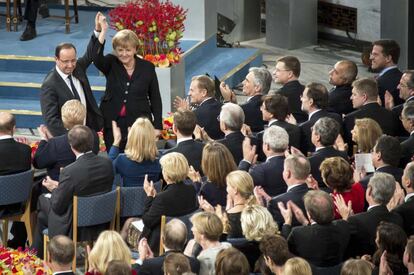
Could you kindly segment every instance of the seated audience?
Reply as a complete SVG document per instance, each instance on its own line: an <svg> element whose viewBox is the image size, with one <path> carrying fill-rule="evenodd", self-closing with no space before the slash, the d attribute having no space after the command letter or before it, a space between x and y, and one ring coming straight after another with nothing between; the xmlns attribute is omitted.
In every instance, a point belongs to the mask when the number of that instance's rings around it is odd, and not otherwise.
<svg viewBox="0 0 414 275"><path fill-rule="evenodd" d="M320 167L322 177L324 182L329 189L333 192L333 196L341 195L343 200L346 204L351 203L353 213L357 214L364 211L365 195L365 191L363 187L359 182L353 183L353 170L351 166L347 161L340 157L332 157L324 160ZM342 217L339 213L337 208L335 206L335 219L339 219Z"/></svg>
<svg viewBox="0 0 414 275"><path fill-rule="evenodd" d="M316 121L316 122L313 126L311 133L312 138L312 142L315 146L316 149L314 153L309 157L309 161L311 166L311 174L314 179L318 182L319 188L328 191L322 179L321 175L320 166L322 162L328 158L333 157L341 157L347 160L348 158L346 152L334 149L334 145L339 133L339 125L334 119L327 117L323 117Z"/></svg>
<svg viewBox="0 0 414 275"><path fill-rule="evenodd" d="M404 264L408 271L408 274L414 274L414 237L410 236L410 238L408 239L406 247L404 252L403 259Z"/></svg>
<svg viewBox="0 0 414 275"><path fill-rule="evenodd" d="M134 268L139 274L158 275L164 275L162 268L167 256L168 257L171 254L182 254L184 248L187 241L187 228L185 224L178 219L173 219L165 225L164 231L161 237L163 242L165 253L157 257L154 256L145 238L141 239L138 246L139 258L137 264ZM200 264L197 259L188 257L189 263L191 267L191 271L197 274L200 268Z"/></svg>
<svg viewBox="0 0 414 275"><path fill-rule="evenodd" d="M414 154L414 104L410 103L405 105L402 111L400 118L403 125L405 129L411 135L405 141L401 142L401 146L402 154L400 162L400 168L404 168L406 164L410 162Z"/></svg>
<svg viewBox="0 0 414 275"><path fill-rule="evenodd" d="M55 274L72 274L72 262L75 254L74 245L72 240L66 236L61 235L57 235L50 240L47 245L47 260L46 264L51 270Z"/></svg>
<svg viewBox="0 0 414 275"><path fill-rule="evenodd" d="M194 240L190 241L186 248L185 253L188 256L192 256L193 248L196 241L203 249L197 257L200 262L200 275L210 275L215 274L215 263L217 255L221 250L231 247L231 244L219 241L223 231L223 226L221 220L216 214L208 212L200 212L193 215L191 219L192 225L192 231L194 236Z"/></svg>
<svg viewBox="0 0 414 275"><path fill-rule="evenodd" d="M262 149L266 157L266 161L256 165L251 165L254 159L255 153L253 149L254 147L250 145L249 140L243 143L243 159L240 163L238 168L249 172L252 177L255 186L260 186L268 195L273 197L286 192L287 187L283 177L283 165L285 158L285 151L288 149L289 139L288 133L282 127L276 126L271 126L264 131L263 138Z"/></svg>
<svg viewBox="0 0 414 275"><path fill-rule="evenodd" d="M216 259L215 266L216 275L250 275L249 269L250 271L249 263L245 255L236 248L231 247L226 249L221 250L217 255Z"/></svg>
<svg viewBox="0 0 414 275"><path fill-rule="evenodd" d="M289 251L287 242L284 238L279 235L271 234L265 234L262 239L259 246L263 258L267 266L271 270L271 274L282 275L284 266L287 260L293 256ZM262 269L261 271L262 274L265 273Z"/></svg>
<svg viewBox="0 0 414 275"><path fill-rule="evenodd" d="M354 274L363 275L371 275L372 273L372 269L373 269L371 265L368 261L360 259L350 259L343 263L340 275L356 275Z"/></svg>
<svg viewBox="0 0 414 275"><path fill-rule="evenodd" d="M196 115L192 111L183 109L179 109L174 113L173 118L173 131L177 137L177 145L174 147L164 152L164 155L173 152L181 153L185 156L190 166L191 166L202 175L204 175L202 171L201 166L202 152L205 144L199 141L195 141L192 137L192 135L196 126Z"/></svg>
<svg viewBox="0 0 414 275"><path fill-rule="evenodd" d="M351 130L352 136L352 141L354 141L357 147L356 153L371 153L379 137L383 134L380 125L375 120L368 118L364 118L360 119L356 119L354 127L352 131Z"/></svg>
<svg viewBox="0 0 414 275"><path fill-rule="evenodd" d="M99 236L88 256L89 268L88 272L85 274L106 274L109 262L113 260L119 260L129 265L131 264L131 253L128 247L119 234L115 231L106 230L102 232Z"/></svg>
<svg viewBox="0 0 414 275"><path fill-rule="evenodd" d="M278 203L285 221L283 231L283 235L288 236L287 239L290 251L297 256L302 257L317 267L330 267L340 264L343 260L350 236L349 227L345 221L341 220L334 221L334 205L332 197L327 193L323 191L309 191L304 197L304 202L308 221L305 221L302 226L291 228L292 218L293 217L291 204L288 203L286 208L282 203ZM296 217L300 213L295 212ZM317 247L314 246L317 242Z"/></svg>
<svg viewBox="0 0 414 275"><path fill-rule="evenodd" d="M181 275L186 274L191 271L190 263L188 258L187 257L180 253L172 253L168 255L165 258L163 265L164 274L167 275Z"/></svg>
<svg viewBox="0 0 414 275"><path fill-rule="evenodd" d="M112 159L115 173L120 175L122 179L122 185L126 187L143 186L144 180L144 176L147 175L150 181L159 181L161 170L158 157L157 159L158 151L156 145L156 139L154 133L154 128L150 120L147 118L142 117L137 119L132 126L129 131L125 149L125 153L120 154L120 150L119 146L122 139L121 130L117 125L115 121L112 122L113 126L112 128L113 136L113 144L109 152L108 156Z"/></svg>
<svg viewBox="0 0 414 275"><path fill-rule="evenodd" d="M312 272L311 267L308 262L304 259L299 257L294 257L287 260L284 266L283 275L312 275Z"/></svg>
<svg viewBox="0 0 414 275"><path fill-rule="evenodd" d="M335 86L329 91L329 98L328 111L338 113L341 117L353 111L352 102L350 98L352 94L352 84L358 74L358 69L356 65L353 61L345 60L341 60L334 65L333 69L329 71L329 83Z"/></svg>

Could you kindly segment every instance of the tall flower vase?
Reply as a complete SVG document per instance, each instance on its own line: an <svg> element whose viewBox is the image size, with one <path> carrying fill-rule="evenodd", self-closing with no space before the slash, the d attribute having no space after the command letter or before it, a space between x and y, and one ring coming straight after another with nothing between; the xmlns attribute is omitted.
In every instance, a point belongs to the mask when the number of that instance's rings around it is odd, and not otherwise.
<svg viewBox="0 0 414 275"><path fill-rule="evenodd" d="M175 97L178 96L184 99L185 93L185 66L184 62L180 62L182 63L175 64L170 67L164 68L156 67L156 72L158 80L160 93L161 95L162 101L163 117L167 117L169 112L174 112L173 102Z"/></svg>

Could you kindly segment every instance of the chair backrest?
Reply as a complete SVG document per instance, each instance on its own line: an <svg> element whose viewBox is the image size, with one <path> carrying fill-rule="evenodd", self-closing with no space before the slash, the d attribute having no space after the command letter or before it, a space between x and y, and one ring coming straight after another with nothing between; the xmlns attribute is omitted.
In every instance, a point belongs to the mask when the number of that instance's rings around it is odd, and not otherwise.
<svg viewBox="0 0 414 275"><path fill-rule="evenodd" d="M24 202L28 200L31 192L33 180L33 173L32 169L27 171L15 174L0 176L0 205L5 205Z"/></svg>
<svg viewBox="0 0 414 275"><path fill-rule="evenodd" d="M195 214L202 211L202 209L198 209L186 215L184 215L175 217L169 216L166 217L166 223L175 218L180 220L186 225L187 229L187 240L191 240L194 237L191 229L192 225L190 218Z"/></svg>
<svg viewBox="0 0 414 275"><path fill-rule="evenodd" d="M120 217L131 217L142 216L145 208L145 204L146 194L143 187L120 187Z"/></svg>
<svg viewBox="0 0 414 275"><path fill-rule="evenodd" d="M114 221L116 210L116 206L118 189L109 192L97 195L86 197L82 197L74 196L74 209L73 213L74 217L74 223L76 218L78 228L79 227L88 226L92 226Z"/></svg>

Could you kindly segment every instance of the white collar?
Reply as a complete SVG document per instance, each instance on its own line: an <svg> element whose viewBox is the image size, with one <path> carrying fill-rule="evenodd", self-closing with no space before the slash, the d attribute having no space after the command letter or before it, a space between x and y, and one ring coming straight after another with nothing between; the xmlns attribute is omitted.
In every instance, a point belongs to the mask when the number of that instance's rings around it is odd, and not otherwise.
<svg viewBox="0 0 414 275"><path fill-rule="evenodd" d="M322 110L320 109L318 109L314 111L310 113L309 112L309 116L308 120L310 120L313 115L318 112Z"/></svg>
<svg viewBox="0 0 414 275"><path fill-rule="evenodd" d="M205 99L199 104L201 106L204 102L212 98L213 97L209 97Z"/></svg>
<svg viewBox="0 0 414 275"><path fill-rule="evenodd" d="M300 184L296 184L288 186L287 191L285 192L287 192L293 188L299 186L303 184L304 183L298 183Z"/></svg>
<svg viewBox="0 0 414 275"><path fill-rule="evenodd" d="M182 142L189 140L193 140L192 139L191 135L190 137L187 137L177 138L177 145Z"/></svg>
<svg viewBox="0 0 414 275"><path fill-rule="evenodd" d="M413 193L409 193L405 196L404 200L406 203L409 199L410 198L414 196L414 191Z"/></svg>
<svg viewBox="0 0 414 275"><path fill-rule="evenodd" d="M69 75L62 72L58 66L57 65L55 66L56 70L61 77L62 77L62 79L66 81L66 79L67 79Z"/></svg>
<svg viewBox="0 0 414 275"><path fill-rule="evenodd" d="M12 139L13 137L10 135L2 135L4 136L0 136L0 140L8 139Z"/></svg>
<svg viewBox="0 0 414 275"><path fill-rule="evenodd" d="M269 126L273 123L279 120L275 119L272 119L268 122L268 126Z"/></svg>
<svg viewBox="0 0 414 275"><path fill-rule="evenodd" d="M392 69L397 68L397 66L396 65L392 65L394 66L387 67L382 70L378 75L378 76L382 76L383 75L388 71Z"/></svg>
<svg viewBox="0 0 414 275"><path fill-rule="evenodd" d="M92 150L90 151L88 151L84 153L80 153L80 154L76 156L76 159L78 159L82 156L84 155L92 152Z"/></svg>

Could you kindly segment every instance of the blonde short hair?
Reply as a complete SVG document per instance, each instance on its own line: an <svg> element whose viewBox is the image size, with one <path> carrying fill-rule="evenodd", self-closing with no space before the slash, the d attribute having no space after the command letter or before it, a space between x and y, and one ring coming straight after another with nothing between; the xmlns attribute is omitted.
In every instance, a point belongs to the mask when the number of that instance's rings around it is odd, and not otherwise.
<svg viewBox="0 0 414 275"><path fill-rule="evenodd" d="M358 147L358 150L363 153L370 153L374 147L379 137L381 137L383 133L381 128L377 121L370 118L364 118L355 120L356 139L355 141Z"/></svg>
<svg viewBox="0 0 414 275"><path fill-rule="evenodd" d="M69 130L73 128L76 125L84 125L86 116L86 109L84 105L78 100L76 99L71 99L73 100L66 101L62 107L61 110L61 116L64 127Z"/></svg>
<svg viewBox="0 0 414 275"><path fill-rule="evenodd" d="M160 164L162 168L162 173L165 179L176 183L185 180L188 174L189 168L188 162L184 155L180 153L174 152L172 152L161 157L160 162Z"/></svg>
<svg viewBox="0 0 414 275"><path fill-rule="evenodd" d="M238 170L230 172L227 176L226 181L227 185L229 185L237 191L243 199L248 200L248 204L257 202L256 201L253 191L254 187L253 179L252 178L248 172L239 170Z"/></svg>
<svg viewBox="0 0 414 275"><path fill-rule="evenodd" d="M340 275L371 275L372 273L372 269L370 265L367 261L360 259L349 259L343 264Z"/></svg>
<svg viewBox="0 0 414 275"><path fill-rule="evenodd" d="M299 257L294 257L287 260L284 266L284 270L283 274L286 275L312 275L312 271L310 266L308 262L304 259Z"/></svg>
<svg viewBox="0 0 414 275"><path fill-rule="evenodd" d="M200 212L193 215L190 220L191 220L193 226L197 231L200 234L204 235L205 238L210 241L218 241L220 238L223 232L223 225L220 219L215 213L205 212Z"/></svg>
<svg viewBox="0 0 414 275"><path fill-rule="evenodd" d="M264 235L269 234L278 234L278 227L269 211L265 207L258 205L252 205L246 207L242 212L240 220L243 234L247 240L261 241Z"/></svg>
<svg viewBox="0 0 414 275"><path fill-rule="evenodd" d="M102 275L106 270L109 262L113 260L119 260L128 264L129 266L131 263L131 254L129 248L123 240L120 234L115 231L106 230L101 233L98 238L88 257L90 266L95 269L99 271Z"/></svg>
<svg viewBox="0 0 414 275"><path fill-rule="evenodd" d="M137 35L132 31L127 29L119 31L115 34L115 35L112 40L112 46L114 50L118 47L126 47L131 46L137 49L139 45L139 39Z"/></svg>
<svg viewBox="0 0 414 275"><path fill-rule="evenodd" d="M125 153L128 158L132 160L137 162L141 162L145 160L149 160L154 161L158 155L158 151L156 145L155 135L154 132L154 128L152 124L148 118L138 118L134 123L131 128L128 134L128 137L125 149Z"/></svg>

